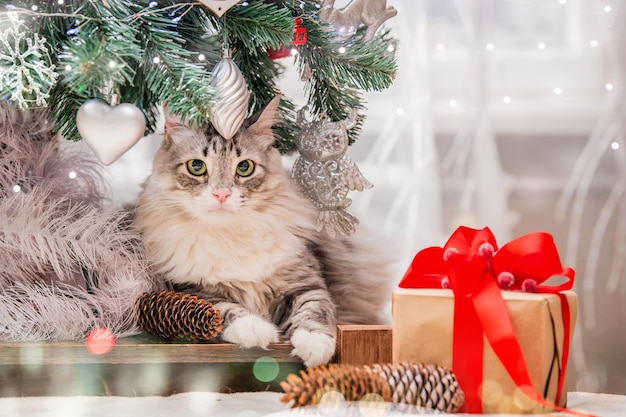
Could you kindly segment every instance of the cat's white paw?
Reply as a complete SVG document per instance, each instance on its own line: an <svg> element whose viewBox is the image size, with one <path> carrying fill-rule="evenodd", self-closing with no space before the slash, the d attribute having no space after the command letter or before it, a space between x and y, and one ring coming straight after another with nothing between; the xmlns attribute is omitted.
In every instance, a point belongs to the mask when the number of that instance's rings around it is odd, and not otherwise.
<svg viewBox="0 0 626 417"><path fill-rule="evenodd" d="M305 366L309 367L326 364L331 360L335 353L336 349L336 339L324 333L316 332L312 332L302 329L296 329L291 338L291 342L294 347L292 354L298 356L303 359Z"/></svg>
<svg viewBox="0 0 626 417"><path fill-rule="evenodd" d="M228 342L238 344L246 348L257 347L267 348L268 344L278 342L279 338L279 333L277 327L273 324L262 318L254 315L246 315L235 320L222 332L222 339Z"/></svg>

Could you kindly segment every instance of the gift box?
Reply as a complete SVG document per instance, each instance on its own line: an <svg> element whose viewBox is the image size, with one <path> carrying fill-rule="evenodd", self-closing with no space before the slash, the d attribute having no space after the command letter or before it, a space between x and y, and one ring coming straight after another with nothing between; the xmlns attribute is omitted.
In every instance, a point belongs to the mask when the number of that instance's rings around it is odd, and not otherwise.
<svg viewBox="0 0 626 417"><path fill-rule="evenodd" d="M542 232L526 235L507 243L499 249L489 228L480 230L463 227L456 230L444 246L427 248L418 252L393 296L393 360L439 364L453 370L466 397L466 403L462 411L472 413L539 413L555 411L571 411L564 408L566 396L565 376L570 344L577 313L577 297L571 290L574 279L574 270L561 265L552 237Z"/></svg>
<svg viewBox="0 0 626 417"><path fill-rule="evenodd" d="M502 293L534 387L547 400L557 405L565 407L566 387L562 386L558 404L556 398L560 378L565 379L563 363L564 355L564 325L562 317L561 299L560 295L504 291ZM441 365L453 370L452 362L454 293L448 289L400 289L393 292L393 318L392 329L393 362L421 362ZM487 341L482 342L482 361L483 375L480 387L483 413L543 413L553 411L550 407L534 402L521 392ZM573 291L563 292L570 312L570 329L574 329L577 307L577 297Z"/></svg>

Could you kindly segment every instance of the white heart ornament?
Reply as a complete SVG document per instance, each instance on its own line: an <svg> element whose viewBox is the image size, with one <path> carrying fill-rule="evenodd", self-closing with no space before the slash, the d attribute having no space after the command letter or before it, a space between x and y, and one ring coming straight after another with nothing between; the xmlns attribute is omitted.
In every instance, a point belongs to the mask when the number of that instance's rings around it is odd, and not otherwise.
<svg viewBox="0 0 626 417"><path fill-rule="evenodd" d="M136 106L126 103L115 106L109 106L104 100L92 99L84 103L77 112L76 123L80 135L98 158L105 165L110 165L131 148L143 137L146 126L145 116Z"/></svg>
<svg viewBox="0 0 626 417"><path fill-rule="evenodd" d="M218 17L220 17L227 11L239 2L241 0L198 0L207 7Z"/></svg>

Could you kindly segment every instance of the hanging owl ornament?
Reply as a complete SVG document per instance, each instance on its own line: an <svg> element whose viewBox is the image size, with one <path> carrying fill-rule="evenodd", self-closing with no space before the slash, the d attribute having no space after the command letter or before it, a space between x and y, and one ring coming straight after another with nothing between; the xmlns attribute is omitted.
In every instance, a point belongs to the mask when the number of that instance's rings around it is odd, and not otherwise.
<svg viewBox="0 0 626 417"><path fill-rule="evenodd" d="M332 237L344 236L354 232L359 220L345 209L351 205L351 199L347 198L348 192L352 190L360 191L373 186L362 174L354 161L346 154L349 143L349 139L347 131L356 125L356 110L348 108L348 117L342 121L333 122L325 115L316 121L308 121L305 116L305 112L309 109L305 106L297 113L297 123L300 128L300 134L296 139L296 146L300 154L293 166L291 172L291 178L318 209L317 229L326 233Z"/></svg>

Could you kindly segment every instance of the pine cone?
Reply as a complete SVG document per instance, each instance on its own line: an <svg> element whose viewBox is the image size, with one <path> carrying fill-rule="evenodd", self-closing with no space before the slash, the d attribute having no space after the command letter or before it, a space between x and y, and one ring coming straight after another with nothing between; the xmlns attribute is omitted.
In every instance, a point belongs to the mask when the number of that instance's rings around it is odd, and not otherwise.
<svg viewBox="0 0 626 417"><path fill-rule="evenodd" d="M453 373L440 366L420 364L399 363L368 366L338 365L334 364L309 368L300 372L300 377L292 373L280 384L285 393L280 400L285 403L293 401L292 407L296 407L319 404L321 396L330 391L337 391L348 401L359 401L367 394L376 394L381 396L384 401L427 408L445 412L456 412L464 402L464 395Z"/></svg>
<svg viewBox="0 0 626 417"><path fill-rule="evenodd" d="M156 291L142 294L136 303L137 322L140 327L148 332L166 339L171 339L179 337L188 337L195 341L205 341L214 338L222 329L223 318L218 310L214 310L212 304L195 296L173 291Z"/></svg>
<svg viewBox="0 0 626 417"><path fill-rule="evenodd" d="M366 366L372 372L380 376L390 385L392 392L391 402L406 404L452 413L457 411L464 403L464 394L459 385L454 374L450 371L438 365L403 363L395 364L377 364L370 367Z"/></svg>

